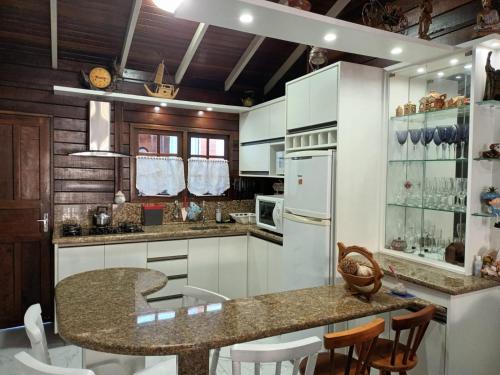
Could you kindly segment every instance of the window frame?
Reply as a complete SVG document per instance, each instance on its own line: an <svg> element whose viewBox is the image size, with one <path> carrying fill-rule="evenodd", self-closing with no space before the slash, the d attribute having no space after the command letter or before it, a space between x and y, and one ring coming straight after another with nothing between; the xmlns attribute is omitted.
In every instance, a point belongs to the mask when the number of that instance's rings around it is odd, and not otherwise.
<svg viewBox="0 0 500 375"><path fill-rule="evenodd" d="M223 135L215 135L202 133L198 133L188 132L188 158L194 157L205 158L222 159L229 160L229 136ZM191 142L192 138L203 138L207 139L207 151L206 149L207 154L206 156L200 155L196 155L192 154L191 149ZM220 140L225 140L224 149L224 156L213 156L209 154L210 145L209 144L211 139Z"/></svg>
<svg viewBox="0 0 500 375"><path fill-rule="evenodd" d="M136 186L136 156L141 155L146 156L149 154L138 154L138 135L150 132L149 134L178 135L179 139L178 146L178 155L174 155L182 158L184 163L184 168L186 179L188 174L188 160L190 156L190 135L209 138L226 140L225 149L225 157L229 164L230 178L234 178L234 174L232 169L233 163L233 158L234 132L225 130L211 129L204 129L189 127L164 125L137 123L130 123L130 149L132 157L130 160L130 203L151 203L172 202L176 200L181 200L185 195L190 200L201 200L212 201L230 200L232 195L231 187L224 196L208 196L198 197L189 193L187 188L176 196L138 196ZM212 157L215 158L223 158L221 157Z"/></svg>

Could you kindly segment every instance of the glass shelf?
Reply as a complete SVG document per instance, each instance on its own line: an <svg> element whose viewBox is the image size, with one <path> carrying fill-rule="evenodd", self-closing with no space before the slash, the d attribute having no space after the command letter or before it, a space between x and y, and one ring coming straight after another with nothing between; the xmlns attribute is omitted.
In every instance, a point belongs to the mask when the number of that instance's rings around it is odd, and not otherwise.
<svg viewBox="0 0 500 375"><path fill-rule="evenodd" d="M400 116L395 116L391 117L391 121L416 121L420 120L423 121L429 118L450 117L455 117L458 115L462 115L470 111L470 104L462 106L433 111L425 112L420 112L408 115Z"/></svg>
<svg viewBox="0 0 500 375"><path fill-rule="evenodd" d="M389 163L401 163L420 162L466 162L469 160L465 158L459 158L457 159L419 159L411 160L413 159L403 160L389 160ZM486 160L490 160L488 159L483 159Z"/></svg>
<svg viewBox="0 0 500 375"><path fill-rule="evenodd" d="M489 158L477 157L479 158L475 158L472 160L479 161L500 161L500 158Z"/></svg>
<svg viewBox="0 0 500 375"><path fill-rule="evenodd" d="M483 101L477 102L477 105L482 106L489 107L500 108L500 101L492 100L486 100L488 101Z"/></svg>
<svg viewBox="0 0 500 375"><path fill-rule="evenodd" d="M431 211L443 212L456 213L465 214L465 211L461 210L457 210L444 208L424 207L420 205L412 205L393 203L389 203L386 205L396 207L410 208L421 209Z"/></svg>

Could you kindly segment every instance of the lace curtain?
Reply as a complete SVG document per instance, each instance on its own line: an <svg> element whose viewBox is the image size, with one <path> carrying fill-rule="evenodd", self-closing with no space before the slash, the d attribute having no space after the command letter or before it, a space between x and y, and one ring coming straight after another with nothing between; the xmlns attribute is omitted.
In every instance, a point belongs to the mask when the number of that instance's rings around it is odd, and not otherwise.
<svg viewBox="0 0 500 375"><path fill-rule="evenodd" d="M230 187L229 170L228 160L216 159L197 158L193 157L188 160L188 190L193 194L198 196L207 195L211 195L218 196L223 194Z"/></svg>

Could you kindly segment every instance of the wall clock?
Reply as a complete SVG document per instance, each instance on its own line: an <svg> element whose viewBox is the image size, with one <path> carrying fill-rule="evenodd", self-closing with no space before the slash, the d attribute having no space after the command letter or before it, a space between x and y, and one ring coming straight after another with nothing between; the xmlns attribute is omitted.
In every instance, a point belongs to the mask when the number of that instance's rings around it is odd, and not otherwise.
<svg viewBox="0 0 500 375"><path fill-rule="evenodd" d="M88 74L82 70L81 73L82 82L86 87L91 89L108 90L113 90L115 87L117 75L117 70L115 64L112 69L102 66L98 66L91 68Z"/></svg>

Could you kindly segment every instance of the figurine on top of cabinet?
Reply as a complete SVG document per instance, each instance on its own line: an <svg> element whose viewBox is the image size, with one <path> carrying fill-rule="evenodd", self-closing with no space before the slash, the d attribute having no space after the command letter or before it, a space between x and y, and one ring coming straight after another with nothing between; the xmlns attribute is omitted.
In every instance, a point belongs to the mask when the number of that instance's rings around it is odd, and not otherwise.
<svg viewBox="0 0 500 375"><path fill-rule="evenodd" d="M476 37L486 36L491 33L498 32L500 29L500 17L498 11L494 8L492 4L492 0L482 0L482 5L483 9L479 12L477 16L476 25L474 29Z"/></svg>
<svg viewBox="0 0 500 375"><path fill-rule="evenodd" d="M421 13L419 20L419 29L418 34L420 39L429 40L431 39L428 34L429 32L430 26L432 23L432 15L433 9L432 0L422 0L420 4Z"/></svg>
<svg viewBox="0 0 500 375"><path fill-rule="evenodd" d="M443 109L445 106L445 101L447 97L446 93L442 94L432 90L429 94L422 98L420 100L419 112L426 112Z"/></svg>
<svg viewBox="0 0 500 375"><path fill-rule="evenodd" d="M486 73L487 78L486 79L485 91L484 95L483 100L500 100L500 70L496 70L491 64L491 57L492 53L491 50L488 54L487 62L485 67Z"/></svg>
<svg viewBox="0 0 500 375"><path fill-rule="evenodd" d="M470 98L468 98L465 96L456 96L446 101L446 103L445 107L448 108L454 108L465 105L470 104Z"/></svg>

